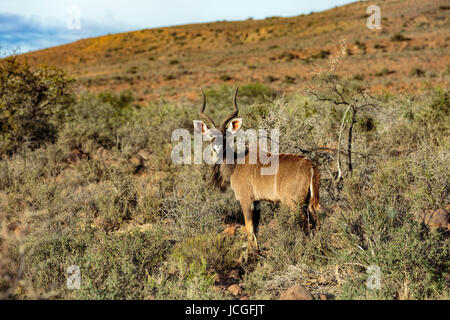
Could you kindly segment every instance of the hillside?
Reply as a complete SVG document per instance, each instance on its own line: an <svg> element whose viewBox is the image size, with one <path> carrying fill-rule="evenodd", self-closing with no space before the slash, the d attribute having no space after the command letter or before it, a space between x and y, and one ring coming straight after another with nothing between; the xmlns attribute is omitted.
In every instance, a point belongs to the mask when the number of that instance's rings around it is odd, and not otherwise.
<svg viewBox="0 0 450 320"><path fill-rule="evenodd" d="M340 39L345 39L347 47L346 56L342 64L341 74L368 81L372 89L396 92L446 83L444 78L449 74L449 11L448 0L428 1L402 0L398 1L374 1L381 8L382 30L369 30L366 26L368 2L358 2L322 12L288 18L271 17L263 20L228 21L151 29L80 40L70 44L25 54L25 58L33 65L49 64L61 67L80 79L81 87L95 91L132 89L139 100L176 99L197 99L199 87L209 87L225 83L238 84L256 82L264 83L276 90L282 90L288 93L303 89L316 71L324 65L328 56L338 52Z"/></svg>

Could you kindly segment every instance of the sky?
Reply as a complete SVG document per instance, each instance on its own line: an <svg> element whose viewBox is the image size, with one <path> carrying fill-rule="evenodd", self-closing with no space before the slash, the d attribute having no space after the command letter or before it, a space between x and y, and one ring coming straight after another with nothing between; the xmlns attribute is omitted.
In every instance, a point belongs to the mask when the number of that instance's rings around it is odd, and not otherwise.
<svg viewBox="0 0 450 320"><path fill-rule="evenodd" d="M144 29L193 23L212 22L222 20L244 20L248 18L261 19L272 16L287 17L321 11L352 2L351 0L239 0L100 0L0 0L0 47L3 54L22 53L50 47L75 41L80 39L115 33Z"/></svg>

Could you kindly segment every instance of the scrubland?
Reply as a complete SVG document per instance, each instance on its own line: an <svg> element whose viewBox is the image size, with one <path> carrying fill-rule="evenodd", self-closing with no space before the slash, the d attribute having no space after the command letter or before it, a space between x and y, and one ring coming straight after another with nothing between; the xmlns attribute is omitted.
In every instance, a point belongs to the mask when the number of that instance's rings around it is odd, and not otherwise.
<svg viewBox="0 0 450 320"><path fill-rule="evenodd" d="M3 299L225 299L277 299L282 292L297 282L307 287L317 299L321 294L330 299L449 299L449 250L448 229L434 227L419 220L418 213L448 208L450 184L449 97L448 86L435 86L412 93L394 94L384 91L371 95L374 108L361 108L353 120L349 113L344 119L341 150L342 180L336 180L338 139L346 107L317 97L333 97L333 92L321 85L320 77L312 79L310 85L318 91L300 91L284 95L267 84L252 82L242 84L238 100L245 128L280 128L280 151L304 154L314 160L321 170L321 203L331 210L322 220L322 228L309 234L302 232L302 212L291 212L277 204L263 203L259 241L261 249L256 259L246 259L246 241L241 210L231 190L221 193L208 185L208 165L174 165L171 158L171 131L178 128L192 129L192 120L197 118L201 97L199 92L194 103L157 101L139 105L131 92L72 92L73 81L61 70L30 68L13 59L1 61L0 124L0 292ZM230 111L233 85L213 85L206 90L209 113L218 120ZM353 99L367 84L364 80L341 77L338 70L331 79L341 93ZM81 289L70 290L67 286L67 267L77 265L81 273ZM366 287L368 266L377 266L381 272L379 290ZM352 168L349 172L347 140L350 123L352 123ZM227 289L235 283L240 289L235 295Z"/></svg>

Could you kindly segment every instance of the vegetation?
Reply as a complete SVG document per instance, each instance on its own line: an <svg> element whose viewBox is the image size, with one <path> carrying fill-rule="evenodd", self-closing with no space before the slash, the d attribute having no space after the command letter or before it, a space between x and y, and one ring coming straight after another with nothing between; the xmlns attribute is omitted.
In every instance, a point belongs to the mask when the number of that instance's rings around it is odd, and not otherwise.
<svg viewBox="0 0 450 320"><path fill-rule="evenodd" d="M25 143L34 148L47 141L54 142L56 134L68 113L74 99L70 85L72 81L63 71L54 68L44 67L33 70L27 65L18 63L14 56L3 61L0 65L0 154L10 154L16 151Z"/></svg>
<svg viewBox="0 0 450 320"><path fill-rule="evenodd" d="M401 33L396 33L391 37L391 41L398 42L406 41L410 39L406 37Z"/></svg>
<svg viewBox="0 0 450 320"><path fill-rule="evenodd" d="M333 210L323 218L321 231L308 235L302 231L299 211L293 217L285 207L267 203L262 204L262 219L259 243L262 249L258 258L246 260L246 237L241 226L243 218L238 204L230 190L224 193L212 192L204 178L208 168L197 165L175 166L171 160L171 131L177 128L192 130L192 120L197 117L198 105L166 103L162 101L142 107L137 106L131 93L85 93L74 99L66 87L68 79L55 71L33 71L26 66L8 60L1 62L1 70L12 68L27 76L31 83L39 86L49 102L42 112L42 118L27 116L42 102L31 94L35 91L11 81L2 81L1 107L12 106L23 111L24 117L10 115L19 131L9 137L1 152L0 174L0 293L3 298L146 299L226 299L235 298L226 289L225 278L233 271L243 291L238 297L245 295L251 299L278 298L281 292L296 283L304 284L316 296L323 294L332 299L448 299L448 274L449 246L448 233L417 222L414 218L415 213L444 208L450 203L449 150L449 90L441 88L430 89L417 95L392 96L387 94L370 97L365 95L360 81L354 82L329 73L317 77L318 87L314 94L279 96L269 87L256 83L241 86L239 101L245 128L280 128L280 151L304 154L316 161L321 167L321 203ZM229 111L233 87L224 85L205 90L212 116L219 118ZM81 272L81 288L73 291L66 286L67 267L78 265ZM366 287L367 268L372 265L380 267L382 284L378 290ZM338 140L347 141L352 127L351 150L345 144L341 147L342 181L336 184ZM4 130L8 113L2 113L2 135L17 131ZM25 144L25 133L33 133L35 145ZM362 102L367 97L376 102L376 108L366 107ZM46 119L46 129L41 128L41 119ZM7 99L14 99L15 103L6 105Z"/></svg>

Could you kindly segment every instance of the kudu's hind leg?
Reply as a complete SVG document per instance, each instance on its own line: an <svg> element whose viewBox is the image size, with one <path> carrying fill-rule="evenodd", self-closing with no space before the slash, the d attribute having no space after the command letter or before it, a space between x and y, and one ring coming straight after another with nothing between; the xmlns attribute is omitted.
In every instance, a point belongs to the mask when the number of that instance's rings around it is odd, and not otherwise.
<svg viewBox="0 0 450 320"><path fill-rule="evenodd" d="M320 222L318 213L314 208L312 203L310 202L307 209L308 212L307 212L309 216L312 216L313 220L313 225L312 223L313 229L317 230L320 230Z"/></svg>
<svg viewBox="0 0 450 320"><path fill-rule="evenodd" d="M260 210L261 212L260 205L260 201L254 201L252 205L253 219L254 232L257 237L259 231L260 215Z"/></svg>

